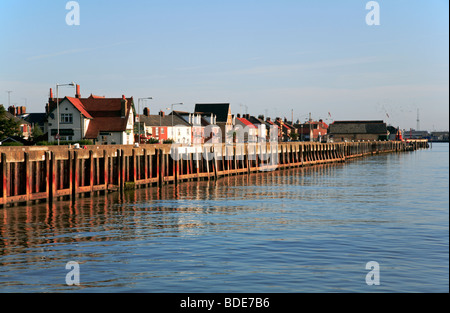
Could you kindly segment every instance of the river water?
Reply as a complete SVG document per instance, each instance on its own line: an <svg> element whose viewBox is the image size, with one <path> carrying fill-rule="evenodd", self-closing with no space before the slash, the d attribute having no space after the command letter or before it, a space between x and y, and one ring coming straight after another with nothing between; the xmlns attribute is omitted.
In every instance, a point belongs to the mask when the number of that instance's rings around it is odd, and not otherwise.
<svg viewBox="0 0 450 313"><path fill-rule="evenodd" d="M0 292L79 292L220 293L395 292L449 292L449 146L445 143L434 143L432 149L403 153L372 156L345 163L222 178L216 182L192 182L127 192L123 195L116 193L77 200L76 204L61 201L51 210L46 204L0 209ZM78 262L79 285L68 286L76 267L66 267L67 262ZM379 265L377 274L365 265L373 260ZM379 285L368 284L367 276L372 281L379 279Z"/></svg>

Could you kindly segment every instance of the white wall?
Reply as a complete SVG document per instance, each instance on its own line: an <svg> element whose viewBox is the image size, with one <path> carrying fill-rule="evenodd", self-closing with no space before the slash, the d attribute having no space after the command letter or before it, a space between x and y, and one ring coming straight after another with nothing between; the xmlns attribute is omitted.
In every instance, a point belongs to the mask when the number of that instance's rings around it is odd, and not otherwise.
<svg viewBox="0 0 450 313"><path fill-rule="evenodd" d="M62 129L70 129L74 130L74 134L71 140L76 141L84 139L84 133L82 133L81 115L79 111L67 100L63 100L59 105L59 114L72 114L72 124L64 124L60 122L59 128L61 132ZM58 130L58 118L57 113L58 111L56 107L55 110L51 112L54 116L54 118L48 117L48 141L56 141L56 137L51 135L52 129ZM64 138L60 139L64 141ZM66 140L70 140L67 137Z"/></svg>

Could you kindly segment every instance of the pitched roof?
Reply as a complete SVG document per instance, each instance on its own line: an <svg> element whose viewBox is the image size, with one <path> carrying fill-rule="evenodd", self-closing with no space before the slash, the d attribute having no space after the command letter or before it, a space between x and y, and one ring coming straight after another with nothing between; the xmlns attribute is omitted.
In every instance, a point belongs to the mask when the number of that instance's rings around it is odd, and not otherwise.
<svg viewBox="0 0 450 313"><path fill-rule="evenodd" d="M127 123L127 118L107 117L98 117L93 119L89 123L89 125L85 135L85 139L96 139L100 132L122 132L126 129Z"/></svg>
<svg viewBox="0 0 450 313"><path fill-rule="evenodd" d="M85 98L65 97L64 99L60 99L59 102L60 103L66 99L86 117L91 119L97 117L121 117L121 113L122 103L123 98L109 98L90 96L89 98ZM49 103L50 110L48 111L51 112L56 109L56 99L52 99L54 100ZM128 109L134 104L133 97L129 98L126 98L128 106Z"/></svg>
<svg viewBox="0 0 450 313"><path fill-rule="evenodd" d="M216 116L217 122L227 122L228 118L228 114L230 109L230 104L228 103L215 103L213 104L196 104L195 109L195 113L206 113L204 114L212 113Z"/></svg>
<svg viewBox="0 0 450 313"><path fill-rule="evenodd" d="M382 121L336 121L330 125L329 130L330 128L330 133L335 134L387 134L387 128L386 124Z"/></svg>
<svg viewBox="0 0 450 313"><path fill-rule="evenodd" d="M80 111L86 118L90 118L91 119L93 118L87 111L85 107L82 102L81 102L79 98L66 97L66 99Z"/></svg>
<svg viewBox="0 0 450 313"><path fill-rule="evenodd" d="M246 119L244 118L237 118L235 119L239 121L246 126L250 127L251 128L257 128L256 126Z"/></svg>
<svg viewBox="0 0 450 313"><path fill-rule="evenodd" d="M27 124L27 125L31 124L27 121L16 116L15 116L9 112L7 111L5 111L5 118L9 120L14 120L16 122L20 123L21 125L23 124Z"/></svg>
<svg viewBox="0 0 450 313"><path fill-rule="evenodd" d="M133 105L133 98L98 98L90 96L92 97L82 99L66 97L84 116L91 119L87 130L85 136L86 139L94 139L98 137L99 132L121 132L125 131L128 123L129 115L133 113L131 109ZM122 101L127 100L127 106L125 114L125 117L122 117Z"/></svg>
<svg viewBox="0 0 450 313"><path fill-rule="evenodd" d="M152 115L147 116L145 115L141 115L139 120L147 126L158 126L171 127L172 125L172 115L168 116ZM186 126L190 126L190 124L182 118L176 115L173 115L173 126L177 126L181 125Z"/></svg>
<svg viewBox="0 0 450 313"><path fill-rule="evenodd" d="M200 115L200 124L202 126L207 126L211 124L203 117L204 115L200 113L191 113L183 111L173 111L169 116L173 114L176 116L177 116L184 119L190 126L194 125L194 123L189 123L189 115L192 114L195 116ZM195 126L199 126L199 125L195 125Z"/></svg>
<svg viewBox="0 0 450 313"><path fill-rule="evenodd" d="M47 118L46 113L27 113L23 118L23 119L32 124L40 123L44 123L45 122Z"/></svg>

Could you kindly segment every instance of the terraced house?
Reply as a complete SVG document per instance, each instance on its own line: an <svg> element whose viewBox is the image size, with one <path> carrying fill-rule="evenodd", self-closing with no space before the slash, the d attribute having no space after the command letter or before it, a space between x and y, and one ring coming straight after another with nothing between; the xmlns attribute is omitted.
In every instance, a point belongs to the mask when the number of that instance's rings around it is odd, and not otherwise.
<svg viewBox="0 0 450 313"><path fill-rule="evenodd" d="M48 141L56 141L59 139L63 141L77 141L85 139L93 140L94 143L107 145L114 144L134 144L134 119L135 113L133 97L129 98L122 96L122 98L108 98L99 96L91 95L87 98L81 98L80 90L80 86L77 85L75 97L65 97L57 101L53 96L52 88L50 91L50 97L46 108L46 112L48 117Z"/></svg>

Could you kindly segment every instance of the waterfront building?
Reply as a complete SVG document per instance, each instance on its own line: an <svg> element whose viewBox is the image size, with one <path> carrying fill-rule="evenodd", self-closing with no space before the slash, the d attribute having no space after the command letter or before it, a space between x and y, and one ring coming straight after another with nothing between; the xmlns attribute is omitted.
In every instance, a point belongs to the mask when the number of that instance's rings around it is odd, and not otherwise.
<svg viewBox="0 0 450 313"><path fill-rule="evenodd" d="M370 120L368 121L336 121L332 123L329 127L328 138L334 142L347 142L388 140L388 132L386 123L380 120Z"/></svg>
<svg viewBox="0 0 450 313"><path fill-rule="evenodd" d="M403 131L403 135L405 139L431 139L431 135L428 131L424 130L420 130L408 129L410 130L405 130Z"/></svg>
<svg viewBox="0 0 450 313"><path fill-rule="evenodd" d="M251 123L256 126L258 130L257 131L258 141L261 142L265 142L269 140L270 136L270 124L264 120L264 115L259 115L258 117L252 116L248 116L247 119Z"/></svg>
<svg viewBox="0 0 450 313"><path fill-rule="evenodd" d="M242 143L243 142L257 142L258 140L258 128L246 118L249 117L248 113L243 116L245 117L241 117L240 114L237 114L235 121L234 131L236 132L236 142Z"/></svg>
<svg viewBox="0 0 450 313"><path fill-rule="evenodd" d="M431 141L436 142L449 142L449 132L447 131L443 132L437 131L435 131L431 133Z"/></svg>
<svg viewBox="0 0 450 313"><path fill-rule="evenodd" d="M220 132L220 128L214 124L216 119L215 115L209 114L194 113L178 111L172 111L171 115L173 114L181 118L187 123L191 126L191 144L196 145L202 144L212 139L211 143L219 143L221 139L217 136Z"/></svg>
<svg viewBox="0 0 450 313"><path fill-rule="evenodd" d="M153 138L157 139L161 144L166 140L173 140L173 142L177 143L190 145L192 141L192 128L190 124L181 117L177 115L171 116L172 115L167 115L162 111L157 115L149 115L150 111L146 109L141 117L141 121L140 121L143 125L145 135L149 138Z"/></svg>
<svg viewBox="0 0 450 313"><path fill-rule="evenodd" d="M77 84L75 97L65 97L59 100L57 106L57 99L53 98L53 92L50 88L50 97L46 109L48 120L48 141L57 141L58 139L64 141L77 141L85 139L91 140L95 143L108 145L111 144L134 144L134 118L135 112L133 98L126 98L123 94L122 98L109 98L91 95L87 98L81 98L80 90L80 86Z"/></svg>
<svg viewBox="0 0 450 313"><path fill-rule="evenodd" d="M329 125L327 124L321 119L319 121L315 121L311 119L311 120L301 124L296 124L294 125L298 132L299 136L298 135L300 141L310 141L319 142L326 138L327 136Z"/></svg>
<svg viewBox="0 0 450 313"><path fill-rule="evenodd" d="M232 137L227 135L232 131L233 127L233 120L231 112L231 108L229 103L204 103L202 104L196 104L194 113L199 113L203 115L211 115L215 116L215 123L209 122L218 126L219 126L221 133L221 139L223 143L231 143Z"/></svg>

